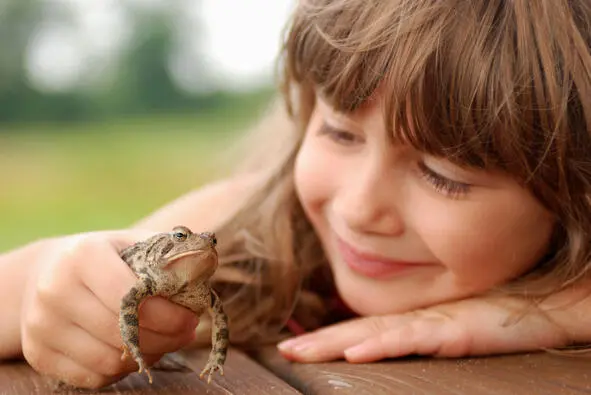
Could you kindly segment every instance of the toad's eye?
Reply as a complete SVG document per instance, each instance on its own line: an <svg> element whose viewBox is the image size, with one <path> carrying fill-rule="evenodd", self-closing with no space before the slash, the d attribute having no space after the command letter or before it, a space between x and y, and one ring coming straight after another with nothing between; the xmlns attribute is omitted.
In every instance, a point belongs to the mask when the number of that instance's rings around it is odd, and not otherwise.
<svg viewBox="0 0 591 395"><path fill-rule="evenodd" d="M187 237L187 235L185 233L181 232L176 232L174 235L175 239L179 241L184 241Z"/></svg>

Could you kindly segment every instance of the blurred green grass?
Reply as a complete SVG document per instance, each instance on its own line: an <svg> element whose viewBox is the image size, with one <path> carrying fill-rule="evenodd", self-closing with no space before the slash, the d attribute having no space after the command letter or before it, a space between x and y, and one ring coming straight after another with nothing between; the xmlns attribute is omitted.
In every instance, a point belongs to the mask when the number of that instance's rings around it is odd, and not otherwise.
<svg viewBox="0 0 591 395"><path fill-rule="evenodd" d="M38 238L89 230L125 227L145 216L155 209L189 191L225 174L226 169L217 161L233 141L257 119L266 101L247 100L199 115L155 115L100 123L53 125L3 125L0 139L0 253Z"/></svg>

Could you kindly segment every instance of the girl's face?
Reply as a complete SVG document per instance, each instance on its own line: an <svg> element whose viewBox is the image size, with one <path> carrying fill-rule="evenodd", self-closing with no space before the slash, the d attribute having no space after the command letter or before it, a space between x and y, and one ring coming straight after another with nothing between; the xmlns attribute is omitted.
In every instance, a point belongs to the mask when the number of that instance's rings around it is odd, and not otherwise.
<svg viewBox="0 0 591 395"><path fill-rule="evenodd" d="M319 237L328 256L340 296L350 308L360 315L398 313L479 293L518 276L536 264L546 251L553 225L553 217L527 191L506 175L463 169L443 159L431 157L406 146L394 145L387 136L378 101L347 116L337 113L319 98L294 168L296 189L303 206Z"/></svg>

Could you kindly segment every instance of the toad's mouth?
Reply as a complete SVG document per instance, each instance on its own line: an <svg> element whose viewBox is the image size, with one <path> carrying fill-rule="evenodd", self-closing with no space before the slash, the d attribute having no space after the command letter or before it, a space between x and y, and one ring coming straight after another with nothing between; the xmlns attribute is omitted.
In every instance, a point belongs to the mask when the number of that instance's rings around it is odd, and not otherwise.
<svg viewBox="0 0 591 395"><path fill-rule="evenodd" d="M170 257L167 261L166 267L174 263L178 262L184 258L191 256L196 257L202 253L204 251L188 251L186 252L180 253L174 256Z"/></svg>
<svg viewBox="0 0 591 395"><path fill-rule="evenodd" d="M197 251L191 251L180 253L170 258L166 266L167 269L176 273L186 281L194 281L203 280L209 278L217 268L218 264L216 252L208 253L208 251L199 250Z"/></svg>

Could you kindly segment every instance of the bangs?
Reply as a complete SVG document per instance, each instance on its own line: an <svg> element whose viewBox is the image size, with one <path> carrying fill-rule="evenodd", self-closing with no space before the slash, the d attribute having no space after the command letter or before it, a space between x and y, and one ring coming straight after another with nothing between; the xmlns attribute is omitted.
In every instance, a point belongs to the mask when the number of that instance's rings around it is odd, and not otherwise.
<svg viewBox="0 0 591 395"><path fill-rule="evenodd" d="M554 2L502 1L337 0L331 1L303 1L296 13L285 47L287 80L315 90L337 110L345 113L354 111L373 97L383 100L385 123L394 141L409 145L422 152L447 159L460 166L502 170L525 182L544 174L545 180L555 179L560 167L556 155L565 153L565 136L570 128L586 126L576 82L570 69L575 69L573 45L566 41L581 40L581 36L560 38L552 33L560 18L570 18L570 14L551 13ZM578 89L589 88L589 80L578 81ZM534 27L533 20L538 25L548 24L548 33ZM588 137L583 141L589 148Z"/></svg>

